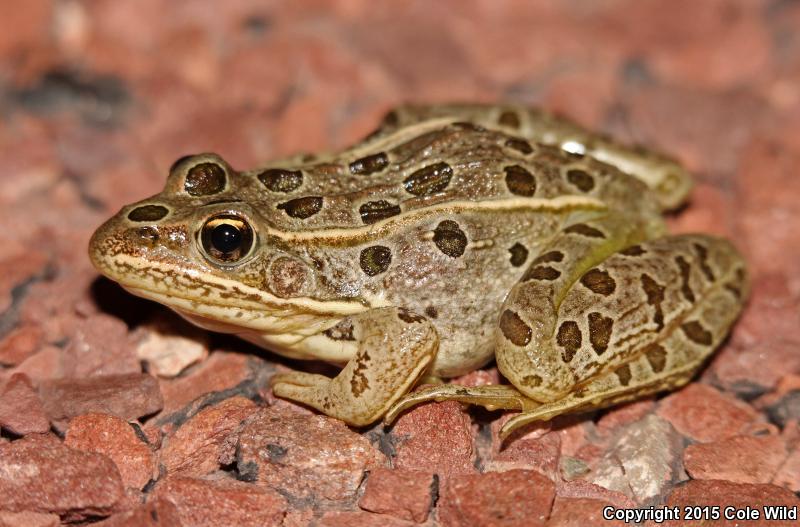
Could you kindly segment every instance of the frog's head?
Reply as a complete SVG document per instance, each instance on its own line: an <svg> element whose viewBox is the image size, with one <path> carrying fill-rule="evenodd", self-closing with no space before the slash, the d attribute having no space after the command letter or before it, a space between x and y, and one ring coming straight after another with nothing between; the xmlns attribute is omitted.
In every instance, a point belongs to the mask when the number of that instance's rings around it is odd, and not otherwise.
<svg viewBox="0 0 800 527"><path fill-rule="evenodd" d="M270 221L262 214L256 178L235 172L222 158L212 153L180 158L172 167L164 190L155 196L125 207L96 231L91 239L89 251L92 262L99 271L135 294L165 304L197 324L214 330L240 334L250 339L269 339L269 335L280 335L288 346L293 335L296 339L318 332L337 318L364 309L357 303L321 298L318 271L305 255L270 235Z"/></svg>

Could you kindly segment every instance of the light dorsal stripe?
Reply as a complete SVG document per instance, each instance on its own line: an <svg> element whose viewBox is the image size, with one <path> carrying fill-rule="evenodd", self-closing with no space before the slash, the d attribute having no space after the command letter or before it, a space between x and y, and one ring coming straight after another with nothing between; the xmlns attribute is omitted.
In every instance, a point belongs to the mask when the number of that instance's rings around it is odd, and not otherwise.
<svg viewBox="0 0 800 527"><path fill-rule="evenodd" d="M598 199L584 196L567 195L550 199L517 197L505 199L482 201L453 201L424 207L396 215L372 224L351 228L330 228L314 230L291 231L269 228L263 230L264 235L291 242L304 241L321 243L356 244L387 236L401 227L430 217L438 218L471 212L488 212L529 211L568 212L578 210L605 210L608 206Z"/></svg>

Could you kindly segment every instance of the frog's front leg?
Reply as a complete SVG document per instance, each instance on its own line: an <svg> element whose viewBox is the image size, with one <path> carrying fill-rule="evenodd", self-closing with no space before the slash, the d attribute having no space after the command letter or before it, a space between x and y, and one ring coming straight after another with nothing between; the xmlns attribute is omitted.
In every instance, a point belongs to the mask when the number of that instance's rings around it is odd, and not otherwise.
<svg viewBox="0 0 800 527"><path fill-rule="evenodd" d="M357 342L357 351L355 355L335 378L314 374L295 372L275 375L272 380L273 391L276 396L300 402L355 426L367 425L381 417L389 407L411 388L423 374L434 358L438 347L438 338L435 328L426 318L402 308L378 308L350 317L352 336Z"/></svg>

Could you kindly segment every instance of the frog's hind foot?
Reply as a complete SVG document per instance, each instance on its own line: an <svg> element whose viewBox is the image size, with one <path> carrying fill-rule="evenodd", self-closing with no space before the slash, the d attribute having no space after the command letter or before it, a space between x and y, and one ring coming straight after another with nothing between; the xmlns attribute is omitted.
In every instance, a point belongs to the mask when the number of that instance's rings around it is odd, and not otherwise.
<svg viewBox="0 0 800 527"><path fill-rule="evenodd" d="M511 385L488 385L473 387L450 384L433 386L427 386L406 395L392 406L384 417L384 424L389 425L404 411L414 406L425 402L434 401L439 402L453 400L466 404L482 406L490 410L517 410L525 412L532 411L540 404L526 397Z"/></svg>

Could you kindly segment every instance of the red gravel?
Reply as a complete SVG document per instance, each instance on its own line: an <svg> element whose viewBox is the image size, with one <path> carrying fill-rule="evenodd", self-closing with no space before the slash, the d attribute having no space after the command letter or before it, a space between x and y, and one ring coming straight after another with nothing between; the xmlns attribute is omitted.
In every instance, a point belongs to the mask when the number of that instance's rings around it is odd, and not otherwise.
<svg viewBox="0 0 800 527"><path fill-rule="evenodd" d="M280 525L284 527L374 525L615 525L599 517L605 505L622 508L700 504L759 508L765 503L797 504L800 490L800 194L800 4L767 0L642 2L638 0L583 2L474 1L226 3L213 10L193 2L65 2L34 0L4 10L0 42L0 326L0 526L53 526L66 522L110 526ZM405 101L511 100L555 110L597 129L671 153L697 174L692 202L667 220L674 232L707 232L731 238L747 257L753 286L750 301L733 332L696 380L678 392L603 411L530 426L501 443L496 433L509 414L464 409L457 403L429 403L404 414L393 428L356 430L271 395L269 380L274 371L302 367L240 342L188 328L178 317L99 278L85 255L91 231L121 207L161 190L169 165L183 154L215 150L239 169L298 152L332 150L365 136L391 105ZM491 366L458 379L469 386L499 381L497 369Z"/></svg>

